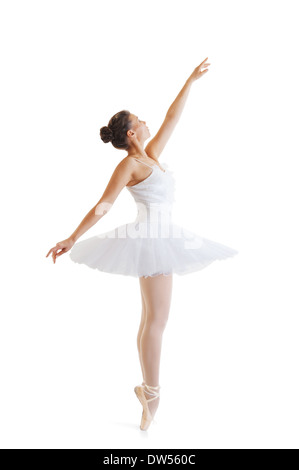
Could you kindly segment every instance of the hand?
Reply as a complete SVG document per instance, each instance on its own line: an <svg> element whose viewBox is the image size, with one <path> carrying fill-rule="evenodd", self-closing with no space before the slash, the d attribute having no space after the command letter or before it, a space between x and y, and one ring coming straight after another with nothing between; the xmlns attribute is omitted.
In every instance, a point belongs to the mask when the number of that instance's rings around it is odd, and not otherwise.
<svg viewBox="0 0 299 470"><path fill-rule="evenodd" d="M55 265L56 258L67 252L71 249L75 242L71 239L69 238L67 239L57 243L55 247L51 248L46 256L47 257L49 256L52 251L53 264L54 263ZM58 252L57 254L58 250L62 250L59 253Z"/></svg>
<svg viewBox="0 0 299 470"><path fill-rule="evenodd" d="M198 79L208 71L208 70L206 67L210 65L210 63L205 63L208 58L208 56L200 65L196 67L190 77L191 80L194 81Z"/></svg>

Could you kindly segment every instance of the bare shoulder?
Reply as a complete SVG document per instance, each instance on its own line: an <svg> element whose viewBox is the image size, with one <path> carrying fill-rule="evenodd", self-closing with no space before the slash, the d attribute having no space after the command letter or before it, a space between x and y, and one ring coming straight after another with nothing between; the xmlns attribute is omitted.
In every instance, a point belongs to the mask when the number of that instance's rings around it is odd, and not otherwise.
<svg viewBox="0 0 299 470"><path fill-rule="evenodd" d="M134 167L134 163L135 163L134 157L130 156L127 156L121 160L118 164L117 167L119 167L123 169L127 169L132 168Z"/></svg>
<svg viewBox="0 0 299 470"><path fill-rule="evenodd" d="M117 165L114 171L118 174L123 178L125 178L127 182L130 182L134 177L138 168L138 164L135 159L134 156L127 156L121 160Z"/></svg>
<svg viewBox="0 0 299 470"><path fill-rule="evenodd" d="M117 164L114 170L114 174L121 175L131 176L135 169L134 160L132 157L125 157Z"/></svg>

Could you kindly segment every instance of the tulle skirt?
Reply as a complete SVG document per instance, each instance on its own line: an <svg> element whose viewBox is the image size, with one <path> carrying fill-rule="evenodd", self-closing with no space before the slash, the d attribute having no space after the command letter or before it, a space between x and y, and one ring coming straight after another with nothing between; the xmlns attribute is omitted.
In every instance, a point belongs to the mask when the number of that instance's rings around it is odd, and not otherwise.
<svg viewBox="0 0 299 470"><path fill-rule="evenodd" d="M176 224L172 223L166 225L142 223L136 221L117 227L110 231L76 242L72 248L69 255L73 262L83 264L93 269L108 273L136 277L151 277L163 274L167 275L174 274L183 275L203 269L215 260L223 260L238 254L237 250L219 243L200 236Z"/></svg>

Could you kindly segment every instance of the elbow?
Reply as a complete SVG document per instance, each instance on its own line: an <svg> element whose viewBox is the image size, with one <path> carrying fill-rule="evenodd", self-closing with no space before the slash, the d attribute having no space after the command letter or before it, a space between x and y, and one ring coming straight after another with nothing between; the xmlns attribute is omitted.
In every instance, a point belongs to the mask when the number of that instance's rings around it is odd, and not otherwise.
<svg viewBox="0 0 299 470"><path fill-rule="evenodd" d="M113 204L108 202L101 202L95 206L95 215L100 216L102 216L106 214L111 208Z"/></svg>

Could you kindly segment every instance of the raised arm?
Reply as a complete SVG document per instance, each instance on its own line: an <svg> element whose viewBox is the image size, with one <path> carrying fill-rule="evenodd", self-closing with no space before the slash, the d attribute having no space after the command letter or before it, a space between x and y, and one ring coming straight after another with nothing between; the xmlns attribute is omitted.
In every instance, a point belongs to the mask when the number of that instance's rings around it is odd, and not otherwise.
<svg viewBox="0 0 299 470"><path fill-rule="evenodd" d="M122 190L132 178L134 164L131 158L124 158L117 166L114 171L103 194L99 200L86 215L74 232L67 239L57 243L55 247L51 248L46 256L47 258L52 253L53 262L55 263L57 257L69 251L78 239L80 237L95 224L109 211ZM56 252L62 250L58 253Z"/></svg>
<svg viewBox="0 0 299 470"><path fill-rule="evenodd" d="M209 70L206 67L211 64L205 62L209 59L207 58L197 67L196 67L185 83L179 94L169 108L166 115L165 119L157 133L153 138L147 145L145 149L146 153L153 158L158 159L170 137L181 115L185 105L191 87L194 81L199 78Z"/></svg>

